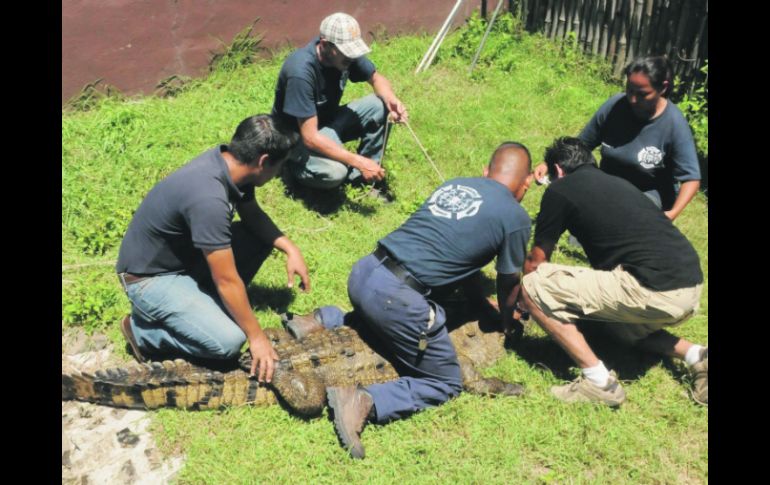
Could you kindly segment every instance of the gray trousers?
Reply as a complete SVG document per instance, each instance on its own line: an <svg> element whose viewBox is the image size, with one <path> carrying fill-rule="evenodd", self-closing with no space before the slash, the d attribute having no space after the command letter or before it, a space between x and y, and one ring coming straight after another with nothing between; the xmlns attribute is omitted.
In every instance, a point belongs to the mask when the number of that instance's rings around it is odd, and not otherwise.
<svg viewBox="0 0 770 485"><path fill-rule="evenodd" d="M385 132L387 111L381 99L372 94L353 101L344 106L338 108L331 123L318 128L319 132L340 146L352 140L361 139L357 153L379 163L382 158ZM338 161L327 158L316 152L311 151L301 143L296 152L291 157L287 165L295 179L302 184L313 188L328 189L337 187L346 181L352 181L362 176L358 170Z"/></svg>

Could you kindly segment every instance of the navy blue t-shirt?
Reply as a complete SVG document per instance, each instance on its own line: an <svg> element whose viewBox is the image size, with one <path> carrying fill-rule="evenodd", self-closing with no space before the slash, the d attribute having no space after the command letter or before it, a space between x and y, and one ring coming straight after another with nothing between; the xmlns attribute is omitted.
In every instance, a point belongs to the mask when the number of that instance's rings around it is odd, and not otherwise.
<svg viewBox="0 0 770 485"><path fill-rule="evenodd" d="M600 107L578 137L592 150L601 144L601 157L600 168L605 172L627 180L643 192L657 191L663 210L672 208L678 192L678 182L701 179L700 171L693 137L688 124L678 107L669 101L663 112L652 120L640 120L634 116L626 96L622 93L613 96Z"/></svg>
<svg viewBox="0 0 770 485"><path fill-rule="evenodd" d="M346 82L367 82L375 72L375 65L364 56L355 59L346 71L342 72L335 68L323 66L318 59L316 47L321 37L316 37L313 41L289 55L282 66L275 89L275 96L272 114L283 117L292 127L298 128L295 118L307 118L317 115L320 126L330 122L334 111L338 108Z"/></svg>
<svg viewBox="0 0 770 485"><path fill-rule="evenodd" d="M116 267L118 273L126 272L138 275L172 274L191 270L202 257L201 250L216 250L231 247L231 225L237 203L254 200L254 185L249 185L239 188L232 181L221 153L227 147L223 145L205 152L180 168L155 185L147 195L135 213L122 242ZM282 234L265 213L258 224L265 232L263 239L272 242Z"/></svg>
<svg viewBox="0 0 770 485"><path fill-rule="evenodd" d="M490 178L456 178L442 184L414 214L400 227L379 242L423 284L433 288L451 284L476 272L497 256L496 271L502 274L513 274L521 271L530 234L531 219L504 185Z"/></svg>

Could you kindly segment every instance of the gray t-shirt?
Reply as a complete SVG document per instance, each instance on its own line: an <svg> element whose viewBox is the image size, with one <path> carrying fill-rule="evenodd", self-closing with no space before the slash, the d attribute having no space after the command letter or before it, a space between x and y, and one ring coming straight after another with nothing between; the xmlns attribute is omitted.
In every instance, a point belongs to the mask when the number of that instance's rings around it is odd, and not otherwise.
<svg viewBox="0 0 770 485"><path fill-rule="evenodd" d="M191 270L202 258L202 250L216 250L231 247L231 227L236 203L254 200L254 185L238 187L232 181L221 153L227 147L222 145L205 152L180 168L155 185L147 195L135 213L122 242L116 267L118 273L126 272L137 275L171 274ZM269 243L282 235L266 214L262 213L261 230L260 238Z"/></svg>
<svg viewBox="0 0 770 485"><path fill-rule="evenodd" d="M451 284L464 278L479 270L496 257L496 271L502 274L514 274L522 270L530 233L531 219L504 185L490 178L457 178L443 183L403 225L379 242L422 283L433 288Z"/></svg>
<svg viewBox="0 0 770 485"><path fill-rule="evenodd" d="M600 167L604 172L621 177L644 192L656 191L664 211L670 209L678 192L678 182L700 180L701 176L693 137L688 124L678 107L669 101L662 114L655 119L643 121L634 116L625 94L621 93L613 96L600 107L578 137L592 150L601 144L601 158Z"/></svg>
<svg viewBox="0 0 770 485"><path fill-rule="evenodd" d="M313 41L289 55L282 66L275 89L275 98L271 114L280 116L292 127L297 128L296 118L307 118L317 115L319 119L319 126L327 124L331 121L333 113L338 107L347 81L356 82L368 81L375 72L375 65L365 56L355 59L346 71L342 72L335 68L323 66L318 59L315 48L321 37L316 37Z"/></svg>

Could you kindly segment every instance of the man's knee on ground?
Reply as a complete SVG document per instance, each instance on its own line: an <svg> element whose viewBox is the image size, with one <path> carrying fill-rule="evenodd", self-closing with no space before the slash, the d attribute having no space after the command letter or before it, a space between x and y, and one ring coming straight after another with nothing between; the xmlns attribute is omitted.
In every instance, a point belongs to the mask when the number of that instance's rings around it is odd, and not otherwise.
<svg viewBox="0 0 770 485"><path fill-rule="evenodd" d="M453 391L450 397L456 397L463 391L463 387L462 378L452 379L446 382L447 384Z"/></svg>

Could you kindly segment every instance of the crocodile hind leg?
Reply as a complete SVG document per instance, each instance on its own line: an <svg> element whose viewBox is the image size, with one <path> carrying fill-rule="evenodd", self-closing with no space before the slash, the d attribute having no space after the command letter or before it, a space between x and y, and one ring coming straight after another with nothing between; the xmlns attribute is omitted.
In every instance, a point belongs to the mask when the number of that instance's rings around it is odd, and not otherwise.
<svg viewBox="0 0 770 485"><path fill-rule="evenodd" d="M472 361L464 356L458 355L463 383L463 387L465 391L475 394L496 396L494 395L517 396L524 394L524 386L517 383L509 383L497 378L484 378L475 367Z"/></svg>
<svg viewBox="0 0 770 485"><path fill-rule="evenodd" d="M272 384L278 395L285 401L288 406L299 414L309 417L319 416L322 412L326 399L326 389L323 381L312 374L301 374L297 372L282 369L278 366L273 374Z"/></svg>

